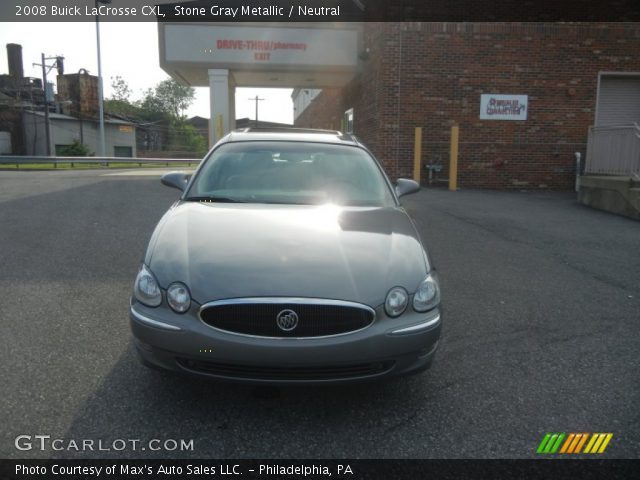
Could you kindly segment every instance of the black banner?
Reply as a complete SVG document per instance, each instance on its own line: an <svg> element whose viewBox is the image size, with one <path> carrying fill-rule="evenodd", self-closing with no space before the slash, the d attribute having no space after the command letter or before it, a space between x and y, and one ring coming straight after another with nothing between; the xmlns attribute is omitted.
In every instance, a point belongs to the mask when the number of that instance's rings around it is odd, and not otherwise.
<svg viewBox="0 0 640 480"><path fill-rule="evenodd" d="M5 480L52 479L67 480L84 480L91 479L120 480L159 479L169 480L198 479L229 479L233 478L254 479L355 479L388 480L419 479L545 479L603 479L612 480L633 478L640 470L640 460L593 460L589 459L567 460L401 460L242 460L136 460L0 460L0 479Z"/></svg>
<svg viewBox="0 0 640 480"><path fill-rule="evenodd" d="M599 0L493 0L486 2L471 0L273 0L196 0L192 1L148 0L24 0L0 3L0 22L36 22L40 21L59 22L93 22L97 16L102 21L113 21L248 22L433 22L629 22L640 21L640 3L636 0L614 0L610 2Z"/></svg>

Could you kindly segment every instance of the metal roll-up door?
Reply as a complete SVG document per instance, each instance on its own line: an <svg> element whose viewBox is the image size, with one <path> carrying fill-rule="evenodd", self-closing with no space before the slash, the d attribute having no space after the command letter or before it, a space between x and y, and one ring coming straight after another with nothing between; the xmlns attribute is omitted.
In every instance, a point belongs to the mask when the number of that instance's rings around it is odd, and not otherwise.
<svg viewBox="0 0 640 480"><path fill-rule="evenodd" d="M640 123L640 75L636 76L630 76L602 75L600 81L597 105L596 126L619 125L629 125L635 123Z"/></svg>

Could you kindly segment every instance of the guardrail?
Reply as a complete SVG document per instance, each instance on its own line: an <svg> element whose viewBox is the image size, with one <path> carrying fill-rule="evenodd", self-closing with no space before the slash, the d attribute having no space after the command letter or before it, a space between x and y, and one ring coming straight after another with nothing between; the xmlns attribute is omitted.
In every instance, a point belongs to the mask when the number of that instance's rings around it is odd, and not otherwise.
<svg viewBox="0 0 640 480"><path fill-rule="evenodd" d="M0 165L7 165L52 164L55 169L60 164L97 164L108 166L112 163L139 165L148 164L166 165L175 164L198 165L202 159L151 158L113 157L71 157L49 156L28 156L0 155Z"/></svg>
<svg viewBox="0 0 640 480"><path fill-rule="evenodd" d="M640 171L640 126L633 124L632 125L589 127L588 143L585 173L613 175L632 175Z"/></svg>

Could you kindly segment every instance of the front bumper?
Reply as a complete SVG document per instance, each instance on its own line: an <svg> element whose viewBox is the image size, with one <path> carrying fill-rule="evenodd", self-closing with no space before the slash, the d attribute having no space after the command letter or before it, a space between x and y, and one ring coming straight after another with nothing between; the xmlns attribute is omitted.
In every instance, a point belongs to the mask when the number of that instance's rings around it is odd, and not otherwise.
<svg viewBox="0 0 640 480"><path fill-rule="evenodd" d="M322 338L266 338L227 333L213 328L198 320L195 308L183 316L163 308L149 308L134 301L130 308L130 320L136 347L142 362L150 366L221 380L260 384L321 384L348 383L373 380L419 372L429 367L437 349L442 324L440 308L421 314L409 310L396 319L387 317L382 308L376 309L376 319L370 327L352 333Z"/></svg>

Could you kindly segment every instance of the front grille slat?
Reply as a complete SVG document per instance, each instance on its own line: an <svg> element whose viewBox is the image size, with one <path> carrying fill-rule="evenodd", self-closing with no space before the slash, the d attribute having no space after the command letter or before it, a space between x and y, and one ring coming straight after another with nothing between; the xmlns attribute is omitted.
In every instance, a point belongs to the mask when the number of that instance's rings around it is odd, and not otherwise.
<svg viewBox="0 0 640 480"><path fill-rule="evenodd" d="M374 313L370 308L356 304L338 304L250 302L244 303L240 301L230 303L215 303L203 306L200 316L204 323L219 329L234 333L266 337L312 337L338 335L362 329L370 325L374 319ZM298 316L298 326L291 331L281 330L276 321L279 313L285 310L293 310Z"/></svg>

